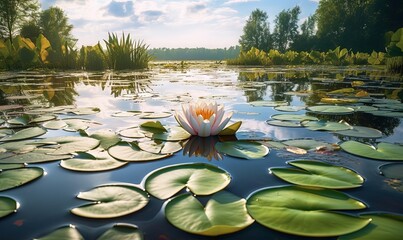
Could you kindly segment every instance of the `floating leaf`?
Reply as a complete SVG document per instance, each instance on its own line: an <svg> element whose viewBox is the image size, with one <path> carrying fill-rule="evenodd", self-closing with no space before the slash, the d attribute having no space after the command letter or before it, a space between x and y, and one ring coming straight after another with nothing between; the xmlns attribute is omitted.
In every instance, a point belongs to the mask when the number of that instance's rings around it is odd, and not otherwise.
<svg viewBox="0 0 403 240"><path fill-rule="evenodd" d="M3 142L10 141L14 141L27 139L32 138L39 136L40 136L46 133L46 130L43 129L39 127L33 127L25 129L19 131L12 135L7 136L1 139L0 138L0 142L3 141Z"/></svg>
<svg viewBox="0 0 403 240"><path fill-rule="evenodd" d="M341 106L325 105L319 105L317 106L312 106L307 108L307 110L308 110L315 113L324 114L331 114L335 115L350 114L354 112L354 109L350 107Z"/></svg>
<svg viewBox="0 0 403 240"><path fill-rule="evenodd" d="M99 140L100 141L100 145L103 149L107 150L110 147L120 142L120 139L114 132L106 130L100 130L90 135L91 138L94 138Z"/></svg>
<svg viewBox="0 0 403 240"><path fill-rule="evenodd" d="M30 120L29 123L37 123L44 122L48 121L53 120L57 117L53 115L43 115L38 117L37 117Z"/></svg>
<svg viewBox="0 0 403 240"><path fill-rule="evenodd" d="M99 108L91 107L85 107L83 108L79 108L68 110L71 112L77 115L86 115L95 114L100 112L100 109Z"/></svg>
<svg viewBox="0 0 403 240"><path fill-rule="evenodd" d="M269 149L265 146L257 142L247 141L228 141L226 142L217 142L215 146L215 149L220 152L227 155L239 158L252 159L256 159L265 157L269 153Z"/></svg>
<svg viewBox="0 0 403 240"><path fill-rule="evenodd" d="M120 131L119 134L120 135L124 137L133 138L143 138L145 137L145 133L137 127L132 127L134 128L130 128Z"/></svg>
<svg viewBox="0 0 403 240"><path fill-rule="evenodd" d="M92 203L75 208L71 210L72 213L79 216L91 218L110 218L123 216L138 211L147 205L149 200L147 193L143 190L133 185L125 184L112 184L110 185L102 185L94 188L87 192L82 192L78 194L77 198L85 200L92 201Z"/></svg>
<svg viewBox="0 0 403 240"><path fill-rule="evenodd" d="M403 220L403 216L401 215L386 213L365 213L359 215L364 219L370 219L372 220L369 225L359 231L346 235L341 236L338 238L339 240L362 239L362 240L367 239L379 239L396 240L400 240L402 237Z"/></svg>
<svg viewBox="0 0 403 240"><path fill-rule="evenodd" d="M35 240L55 240L60 239L79 240L84 240L84 238L80 233L74 226L70 225L69 226L65 226L58 229L45 236L39 238L35 238Z"/></svg>
<svg viewBox="0 0 403 240"><path fill-rule="evenodd" d="M319 121L303 121L301 124L305 127L310 130L319 131L339 131L352 129L353 127L348 124L344 122L333 122L321 120Z"/></svg>
<svg viewBox="0 0 403 240"><path fill-rule="evenodd" d="M369 113L376 116L386 117L390 117L403 118L403 112L392 111L382 110L384 111L380 110L377 110L379 111L375 111L369 112Z"/></svg>
<svg viewBox="0 0 403 240"><path fill-rule="evenodd" d="M16 118L11 119L7 120L7 123L15 125L24 125L24 126L28 124L30 119L30 116L25 114L24 115L16 117Z"/></svg>
<svg viewBox="0 0 403 240"><path fill-rule="evenodd" d="M138 144L134 143L120 142L120 143L109 148L108 151L111 156L117 159L124 161L134 162L141 161L149 161L161 159L170 156L170 154L157 154L141 150L137 145Z"/></svg>
<svg viewBox="0 0 403 240"><path fill-rule="evenodd" d="M274 109L278 111L291 112L295 112L305 109L305 106L278 106L274 108Z"/></svg>
<svg viewBox="0 0 403 240"><path fill-rule="evenodd" d="M270 107L283 106L288 105L288 102L284 101L252 101L254 102L249 102L249 104L253 105L251 106L260 107Z"/></svg>
<svg viewBox="0 0 403 240"><path fill-rule="evenodd" d="M226 187L229 183L231 179L229 173L219 168L212 165L200 163L193 163L189 164L183 164L173 165L161 168L154 171L147 176L146 176L144 185L146 190L152 195L160 199L166 199L171 197L185 188L197 195L209 195L219 191Z"/></svg>
<svg viewBox="0 0 403 240"><path fill-rule="evenodd" d="M315 117L305 115L293 114L275 114L277 115L272 115L271 118L275 120L290 121L299 121L297 122L306 121L318 121L319 119Z"/></svg>
<svg viewBox="0 0 403 240"><path fill-rule="evenodd" d="M50 129L57 130L62 129L68 126L68 125L65 121L61 120L52 120L54 121L49 121L44 123L43 125L42 123L42 126L48 129Z"/></svg>
<svg viewBox="0 0 403 240"><path fill-rule="evenodd" d="M402 179L403 181L403 163L393 163L389 164L385 164L381 166L380 165L379 171L380 169L380 174L388 178L398 179Z"/></svg>
<svg viewBox="0 0 403 240"><path fill-rule="evenodd" d="M149 136L153 139L155 139L165 141L178 141L185 140L191 137L191 134L190 134L181 127L175 126L171 126L173 127L167 127L167 132L161 133L155 133Z"/></svg>
<svg viewBox="0 0 403 240"><path fill-rule="evenodd" d="M281 168L277 167L273 168L270 168L270 172L276 176L288 182L299 185L306 186L327 188L334 189L338 189L353 188L361 186L363 182L363 178L352 170L339 166L332 165L322 162L318 161L306 160L289 161L288 163L298 168Z"/></svg>
<svg viewBox="0 0 403 240"><path fill-rule="evenodd" d="M63 119L63 120L67 125L68 126L64 127L64 130L73 132L81 130L86 130L90 125L96 123L92 121L87 119L73 118L69 118L67 119Z"/></svg>
<svg viewBox="0 0 403 240"><path fill-rule="evenodd" d="M369 113L373 111L377 111L378 109L378 108L371 106L361 105L363 106L349 106L352 108L357 112L365 112Z"/></svg>
<svg viewBox="0 0 403 240"><path fill-rule="evenodd" d="M242 123L242 121L237 121L239 122L236 122L227 127L220 131L218 135L223 135L221 136L230 135L235 135L238 130L240 127Z"/></svg>
<svg viewBox="0 0 403 240"><path fill-rule="evenodd" d="M149 119L166 118L172 116L172 113L168 112L141 112L143 113L139 114L139 118L142 119Z"/></svg>
<svg viewBox="0 0 403 240"><path fill-rule="evenodd" d="M358 100L357 99L349 98L329 98L325 97L327 98L321 98L320 101L321 103L332 104L349 104L358 102Z"/></svg>
<svg viewBox="0 0 403 240"><path fill-rule="evenodd" d="M4 217L16 211L17 210L19 206L17 202L13 199L8 197L2 196L0 196L0 218Z"/></svg>
<svg viewBox="0 0 403 240"><path fill-rule="evenodd" d="M279 187L264 189L254 192L247 200L247 208L249 213L256 221L265 226L272 229L290 234L312 237L328 237L337 236L353 232L363 228L370 222L370 219L364 219L341 213L332 212L332 210L353 210L366 208L365 204L341 192L329 189L311 188L296 186Z"/></svg>
<svg viewBox="0 0 403 240"><path fill-rule="evenodd" d="M142 150L153 153L158 154L172 154L181 150L182 150L182 145L178 142L166 142L157 140L155 141L151 141L139 142L138 145Z"/></svg>
<svg viewBox="0 0 403 240"><path fill-rule="evenodd" d="M144 239L142 234L136 225L118 223L113 226L113 227L109 229L99 237L98 236L97 240L112 240L110 239L117 240L140 240Z"/></svg>
<svg viewBox="0 0 403 240"><path fill-rule="evenodd" d="M196 198L189 194L183 194L169 200L165 208L165 214L168 221L176 227L182 230L190 233L208 236L216 236L236 232L241 230L252 224L255 221L248 215L245 204L246 201L228 192L219 192L214 194L204 207Z"/></svg>
<svg viewBox="0 0 403 240"><path fill-rule="evenodd" d="M350 137L363 138L381 138L382 136L382 132L376 129L367 127L359 126L353 126L353 128L348 130L344 130L335 132L336 134Z"/></svg>
<svg viewBox="0 0 403 240"><path fill-rule="evenodd" d="M36 167L28 167L30 168L25 168L13 169L2 171L0 173L0 191L2 191L20 186L36 179L40 177L44 174L44 170L42 168Z"/></svg>
<svg viewBox="0 0 403 240"><path fill-rule="evenodd" d="M99 140L93 138L87 137L65 136L63 137L57 137L49 138L41 140L34 142L35 144L40 145L55 145L56 149L50 153L48 154L57 155L61 155L73 153L78 152L84 152L95 148L99 146L100 142Z"/></svg>
<svg viewBox="0 0 403 240"><path fill-rule="evenodd" d="M66 160L61 160L60 166L66 169L77 171L91 172L94 171L105 171L114 169L118 168L127 164L127 162L119 161L113 158L105 151L99 151L93 150L95 151L90 151L86 153L80 153L77 157Z"/></svg>
<svg viewBox="0 0 403 240"><path fill-rule="evenodd" d="M3 163L38 163L54 161L59 160L68 159L72 157L72 155L65 154L61 155L52 155L40 152L37 152L33 151L35 152L30 152L22 154L14 154L10 156L3 158L1 158L0 162Z"/></svg>
<svg viewBox="0 0 403 240"><path fill-rule="evenodd" d="M142 128L153 133L160 133L167 132L167 129L161 124L162 123L158 121L152 122L154 121L149 121L144 123L143 123L139 126Z"/></svg>
<svg viewBox="0 0 403 240"><path fill-rule="evenodd" d="M284 127L302 127L302 126L299 121L291 121L275 120L267 120L266 123L270 125Z"/></svg>
<svg viewBox="0 0 403 240"><path fill-rule="evenodd" d="M284 144L290 146L292 146L304 149L310 151L308 150L313 150L323 146L330 149L333 149L334 147L333 145L328 143L311 139L296 139L294 140L288 140L281 142Z"/></svg>
<svg viewBox="0 0 403 240"><path fill-rule="evenodd" d="M384 142L378 143L376 147L362 143L354 141L346 141L348 142L343 142L340 146L343 150L351 154L366 158L381 160L390 161L398 160L403 160L403 146Z"/></svg>
<svg viewBox="0 0 403 240"><path fill-rule="evenodd" d="M26 166L23 164L8 164L0 163L0 173L1 175L1 171L11 169L22 168Z"/></svg>
<svg viewBox="0 0 403 240"><path fill-rule="evenodd" d="M307 150L297 147L291 146L287 146L283 147L289 152L296 154L301 155L307 154Z"/></svg>

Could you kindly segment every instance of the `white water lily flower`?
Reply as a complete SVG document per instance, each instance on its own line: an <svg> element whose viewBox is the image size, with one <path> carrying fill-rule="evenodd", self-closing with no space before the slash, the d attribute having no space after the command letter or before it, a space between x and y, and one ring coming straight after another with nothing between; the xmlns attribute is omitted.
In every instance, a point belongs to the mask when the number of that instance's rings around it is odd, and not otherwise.
<svg viewBox="0 0 403 240"><path fill-rule="evenodd" d="M219 105L215 102L198 101L187 104L182 104L182 112L176 112L175 117L178 123L188 132L193 135L197 135L201 137L204 137L216 135L223 129L232 117L232 112L228 113L225 113L223 105Z"/></svg>

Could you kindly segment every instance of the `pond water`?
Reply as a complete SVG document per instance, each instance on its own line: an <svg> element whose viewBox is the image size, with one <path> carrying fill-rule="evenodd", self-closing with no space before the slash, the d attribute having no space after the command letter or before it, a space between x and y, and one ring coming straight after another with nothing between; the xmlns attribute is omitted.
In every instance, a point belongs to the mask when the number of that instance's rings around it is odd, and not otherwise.
<svg viewBox="0 0 403 240"><path fill-rule="evenodd" d="M205 239L209 237L188 233L171 225L164 216L165 201L151 196L148 205L139 211L122 217L102 219L93 219L73 215L70 210L87 202L75 196L99 185L113 183L129 183L142 185L145 177L151 172L161 167L183 163L205 163L220 167L231 175L231 182L224 190L245 199L256 191L264 188L291 185L270 173L268 168L289 166L286 161L301 159L316 160L353 169L365 179L362 186L341 191L365 203L368 208L341 212L355 215L371 212L382 212L403 214L403 190L400 179L392 179L380 174L379 166L397 161L384 161L362 157L326 147L324 151L313 149L301 152L301 148L278 148L276 144L286 140L309 139L336 145L350 140L370 144L384 142L403 145L402 108L390 110L389 104L401 105L403 83L395 77L391 77L377 68L341 68L325 66L270 68L232 67L214 63L192 63L183 68L178 64L153 63L149 70L133 72L8 72L0 73L0 105L2 128L12 128L16 131L24 128L23 124L12 124L8 121L24 114L38 113L42 109L60 106L59 110L47 114L54 114L58 119L75 118L86 119L92 122L85 131L89 134L107 129L117 133L127 128L137 126L147 121L159 121L165 126L177 125L174 117L143 119L137 113L152 112L173 112L181 109L181 104L196 100L213 100L225 106L225 110L234 112L230 123L243 121L236 135L237 140L257 140L270 149L269 155L256 159L242 159L219 153L213 147L219 138L201 138L182 143L187 150L182 150L169 157L154 161L132 162L114 170L94 172L78 172L62 168L59 161L28 164L45 169L46 174L34 181L18 187L1 191L0 195L14 198L21 205L16 212L0 219L0 239L34 239L48 234L58 228L72 223L86 239L95 239L116 223L137 224L145 239ZM314 131L302 126L291 127L268 124L272 116L279 114L295 114L316 117L320 120L336 122L343 120L352 126L360 126L379 130L382 134L376 138L345 136L333 131ZM222 239L306 239L302 237L275 231L256 222L239 232L216 237ZM335 105L334 102L320 103L323 98L349 99L348 106L375 106L380 114L367 111L354 111L347 114L326 114L310 111L305 108L317 105ZM79 131L66 131L62 129L47 129L47 133L35 139L63 136L80 136ZM65 110L87 108L97 108L93 114L77 115ZM295 112L285 112L276 107L282 105L295 106ZM342 93L330 92L335 90L353 88L354 92L346 90ZM124 141L143 141L141 140L119 136ZM210 197L198 197L204 204ZM384 116L385 108L394 115ZM43 126L44 122L27 125ZM396 99L383 102L379 99ZM8 152L0 152L4 156Z"/></svg>

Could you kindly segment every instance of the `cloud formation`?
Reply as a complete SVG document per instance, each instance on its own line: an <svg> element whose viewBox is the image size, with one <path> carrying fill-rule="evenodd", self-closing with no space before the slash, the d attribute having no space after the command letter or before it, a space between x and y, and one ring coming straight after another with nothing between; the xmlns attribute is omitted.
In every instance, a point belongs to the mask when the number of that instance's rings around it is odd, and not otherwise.
<svg viewBox="0 0 403 240"><path fill-rule="evenodd" d="M133 6L133 1L119 2L112 0L107 6L107 13L113 16L118 17L124 17L131 16L134 12Z"/></svg>

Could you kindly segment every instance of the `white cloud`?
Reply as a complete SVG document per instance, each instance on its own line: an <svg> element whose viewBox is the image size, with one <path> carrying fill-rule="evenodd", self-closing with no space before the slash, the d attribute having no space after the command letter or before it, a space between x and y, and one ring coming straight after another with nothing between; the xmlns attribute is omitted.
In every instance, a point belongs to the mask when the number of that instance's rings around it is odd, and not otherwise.
<svg viewBox="0 0 403 240"><path fill-rule="evenodd" d="M261 0L230 0L224 3L224 4L228 5L231 4L242 3L253 2L257 2Z"/></svg>

